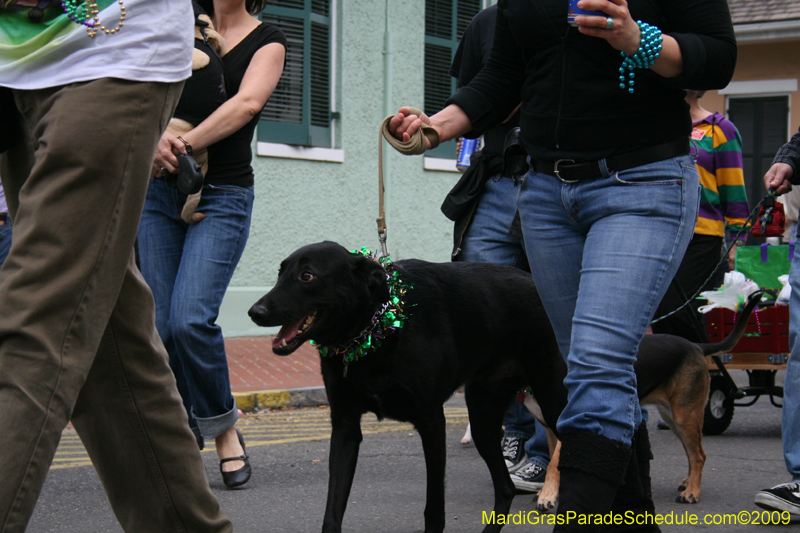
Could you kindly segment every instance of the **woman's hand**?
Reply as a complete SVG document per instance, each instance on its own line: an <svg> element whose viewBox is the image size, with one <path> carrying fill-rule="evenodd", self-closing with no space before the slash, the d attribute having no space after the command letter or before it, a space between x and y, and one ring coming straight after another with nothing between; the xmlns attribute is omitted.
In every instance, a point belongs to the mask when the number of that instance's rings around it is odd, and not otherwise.
<svg viewBox="0 0 800 533"><path fill-rule="evenodd" d="M584 34L604 39L615 49L631 55L635 54L639 46L641 34L638 24L631 17L626 0L582 0L578 2L578 7L585 10L598 10L607 14L608 18L596 16L579 15L575 17L575 21L578 25L579 31Z"/></svg>
<svg viewBox="0 0 800 533"><path fill-rule="evenodd" d="M598 10L607 14L608 18L581 15L575 17L575 22L579 25L578 30L584 34L604 39L615 49L632 56L636 54L641 40L641 31L636 21L631 17L626 0L579 0L578 5L581 9L590 10ZM649 68L654 72L665 78L673 78L679 76L683 69L681 49L674 38L666 34L662 34L662 49L654 64ZM612 19L614 24L609 25Z"/></svg>
<svg viewBox="0 0 800 533"><path fill-rule="evenodd" d="M166 172L173 173L177 173L179 163L176 155L186 153L186 148L184 144L169 132L165 131L158 143L153 165L153 176L158 177L162 177Z"/></svg>
<svg viewBox="0 0 800 533"><path fill-rule="evenodd" d="M401 107L398 112L389 122L388 128L390 133L403 142L408 142L411 138L420 128L423 123L433 127L438 134L440 142L444 142L459 137L472 130L471 124L468 117L461 108L454 104L450 104L430 118L422 112L419 116L411 113L411 107ZM426 149L431 147L429 139L425 136Z"/></svg>
<svg viewBox="0 0 800 533"><path fill-rule="evenodd" d="M403 142L408 142L414 134L420 127L424 123L432 126L430 119L423 112L420 116L412 114L409 107L401 107L396 115L390 121L388 127L390 133ZM426 147L430 149L430 143L426 138Z"/></svg>

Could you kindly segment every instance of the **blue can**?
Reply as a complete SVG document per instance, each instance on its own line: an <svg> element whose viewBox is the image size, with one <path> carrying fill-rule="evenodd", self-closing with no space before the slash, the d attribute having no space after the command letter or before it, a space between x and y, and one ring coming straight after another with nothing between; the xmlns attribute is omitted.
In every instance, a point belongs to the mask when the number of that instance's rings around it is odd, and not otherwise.
<svg viewBox="0 0 800 533"><path fill-rule="evenodd" d="M466 171L470 165L470 156L474 153L478 146L479 139L470 139L461 137L460 147L457 154L456 167L460 172Z"/></svg>
<svg viewBox="0 0 800 533"><path fill-rule="evenodd" d="M574 19L578 15L596 16L607 17L607 14L601 11L597 10L584 10L577 7L578 0L569 0L568 23L573 26L578 26Z"/></svg>

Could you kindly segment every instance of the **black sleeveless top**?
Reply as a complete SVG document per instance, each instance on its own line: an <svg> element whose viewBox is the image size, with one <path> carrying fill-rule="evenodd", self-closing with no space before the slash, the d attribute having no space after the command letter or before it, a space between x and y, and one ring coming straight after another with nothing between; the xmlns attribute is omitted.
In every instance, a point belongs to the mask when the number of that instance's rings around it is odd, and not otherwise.
<svg viewBox="0 0 800 533"><path fill-rule="evenodd" d="M193 70L190 78L186 80L181 96L173 116L186 121L196 127L228 99L224 79L224 66L222 60L210 43L195 36L194 48L209 57L209 64L197 70ZM193 2L195 21L195 26L200 28L202 33L207 24L198 18L206 13L199 4Z"/></svg>
<svg viewBox="0 0 800 533"><path fill-rule="evenodd" d="M237 131L209 147L209 169L205 179L205 184L220 185L231 185L247 187L254 185L254 174L251 166L252 156L251 144L256 126L261 117L259 112L252 120ZM225 82L228 98L238 93L242 80L253 56L261 48L272 43L279 43L286 47L286 38L282 31L275 26L262 23L222 57L224 66Z"/></svg>

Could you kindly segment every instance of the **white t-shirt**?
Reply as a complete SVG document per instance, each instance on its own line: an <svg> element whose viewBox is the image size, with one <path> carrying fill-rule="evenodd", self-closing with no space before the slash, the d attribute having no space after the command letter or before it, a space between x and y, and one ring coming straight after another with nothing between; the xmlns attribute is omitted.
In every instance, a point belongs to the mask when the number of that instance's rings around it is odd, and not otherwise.
<svg viewBox="0 0 800 533"><path fill-rule="evenodd" d="M109 77L135 81L174 82L190 77L193 46L194 19L191 0L122 0L127 14L122 26L115 34L106 34L98 28L96 38L89 38L85 26L63 19L35 38L20 37L14 21L6 11L0 12L0 85L15 89L32 90ZM100 22L108 29L116 28L120 18L120 4L116 0L100 12Z"/></svg>

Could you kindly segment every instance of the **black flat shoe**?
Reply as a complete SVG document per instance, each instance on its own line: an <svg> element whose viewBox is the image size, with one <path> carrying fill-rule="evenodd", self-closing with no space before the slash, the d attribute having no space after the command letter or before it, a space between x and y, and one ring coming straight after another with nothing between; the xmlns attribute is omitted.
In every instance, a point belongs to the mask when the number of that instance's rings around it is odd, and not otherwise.
<svg viewBox="0 0 800 533"><path fill-rule="evenodd" d="M233 488L241 486L249 481L252 472L242 435L237 428L236 432L240 443L245 453L241 456L222 459L220 461L220 470L225 486L229 488ZM245 465L239 469L227 472L222 470L222 465L225 463L231 461L244 461Z"/></svg>

